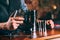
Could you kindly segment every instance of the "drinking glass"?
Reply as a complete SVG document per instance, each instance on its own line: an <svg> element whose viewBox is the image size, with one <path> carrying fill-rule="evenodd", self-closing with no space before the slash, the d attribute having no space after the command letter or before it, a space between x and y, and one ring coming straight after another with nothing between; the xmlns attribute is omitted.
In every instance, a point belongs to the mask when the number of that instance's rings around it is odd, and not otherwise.
<svg viewBox="0 0 60 40"><path fill-rule="evenodd" d="M40 20L38 23L39 31L39 35L42 36L47 36L47 32L46 25L46 20Z"/></svg>

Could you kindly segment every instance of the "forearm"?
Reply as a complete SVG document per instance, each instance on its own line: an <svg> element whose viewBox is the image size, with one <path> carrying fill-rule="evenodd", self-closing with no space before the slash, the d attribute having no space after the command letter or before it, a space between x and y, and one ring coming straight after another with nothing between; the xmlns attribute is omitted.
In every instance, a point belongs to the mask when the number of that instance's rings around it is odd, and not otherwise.
<svg viewBox="0 0 60 40"><path fill-rule="evenodd" d="M0 29L2 29L6 28L6 22L4 23L0 23Z"/></svg>

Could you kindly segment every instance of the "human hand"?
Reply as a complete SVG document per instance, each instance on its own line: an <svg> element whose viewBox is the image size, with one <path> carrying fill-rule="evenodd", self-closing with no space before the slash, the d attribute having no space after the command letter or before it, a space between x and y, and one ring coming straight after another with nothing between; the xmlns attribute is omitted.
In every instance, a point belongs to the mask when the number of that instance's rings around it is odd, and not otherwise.
<svg viewBox="0 0 60 40"><path fill-rule="evenodd" d="M47 20L46 23L48 26L49 24L52 29L54 28L54 22L51 20Z"/></svg>
<svg viewBox="0 0 60 40"><path fill-rule="evenodd" d="M17 29L20 23L21 24L22 24L24 19L23 17L14 17L16 18L11 17L11 19L10 17L6 24L7 29L10 30L10 29L13 25L13 30ZM11 27L11 25L12 25L12 26Z"/></svg>

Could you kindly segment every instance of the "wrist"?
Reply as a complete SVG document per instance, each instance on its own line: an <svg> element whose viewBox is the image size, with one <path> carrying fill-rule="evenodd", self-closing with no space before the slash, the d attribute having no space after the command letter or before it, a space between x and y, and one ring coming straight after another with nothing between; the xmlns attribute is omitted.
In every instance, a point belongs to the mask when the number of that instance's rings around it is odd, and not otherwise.
<svg viewBox="0 0 60 40"><path fill-rule="evenodd" d="M8 27L6 22L4 23L0 23L0 29L9 29L6 27Z"/></svg>

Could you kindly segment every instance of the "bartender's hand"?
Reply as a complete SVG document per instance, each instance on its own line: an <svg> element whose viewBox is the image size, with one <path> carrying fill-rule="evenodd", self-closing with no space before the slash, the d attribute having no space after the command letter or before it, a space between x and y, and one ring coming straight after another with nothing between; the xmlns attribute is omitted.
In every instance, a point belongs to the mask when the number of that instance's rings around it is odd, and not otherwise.
<svg viewBox="0 0 60 40"><path fill-rule="evenodd" d="M48 26L49 24L52 30L54 28L54 24L53 20L47 20L46 22Z"/></svg>
<svg viewBox="0 0 60 40"><path fill-rule="evenodd" d="M49 24L52 30L54 28L54 24L53 20L46 20L46 23L48 26ZM42 21L41 20L37 20L38 23Z"/></svg>
<svg viewBox="0 0 60 40"><path fill-rule="evenodd" d="M22 24L24 19L23 17L14 17L16 18L11 17L11 19L10 17L6 24L7 29L9 30L12 24L13 27L13 30L17 29L20 23L21 24Z"/></svg>

